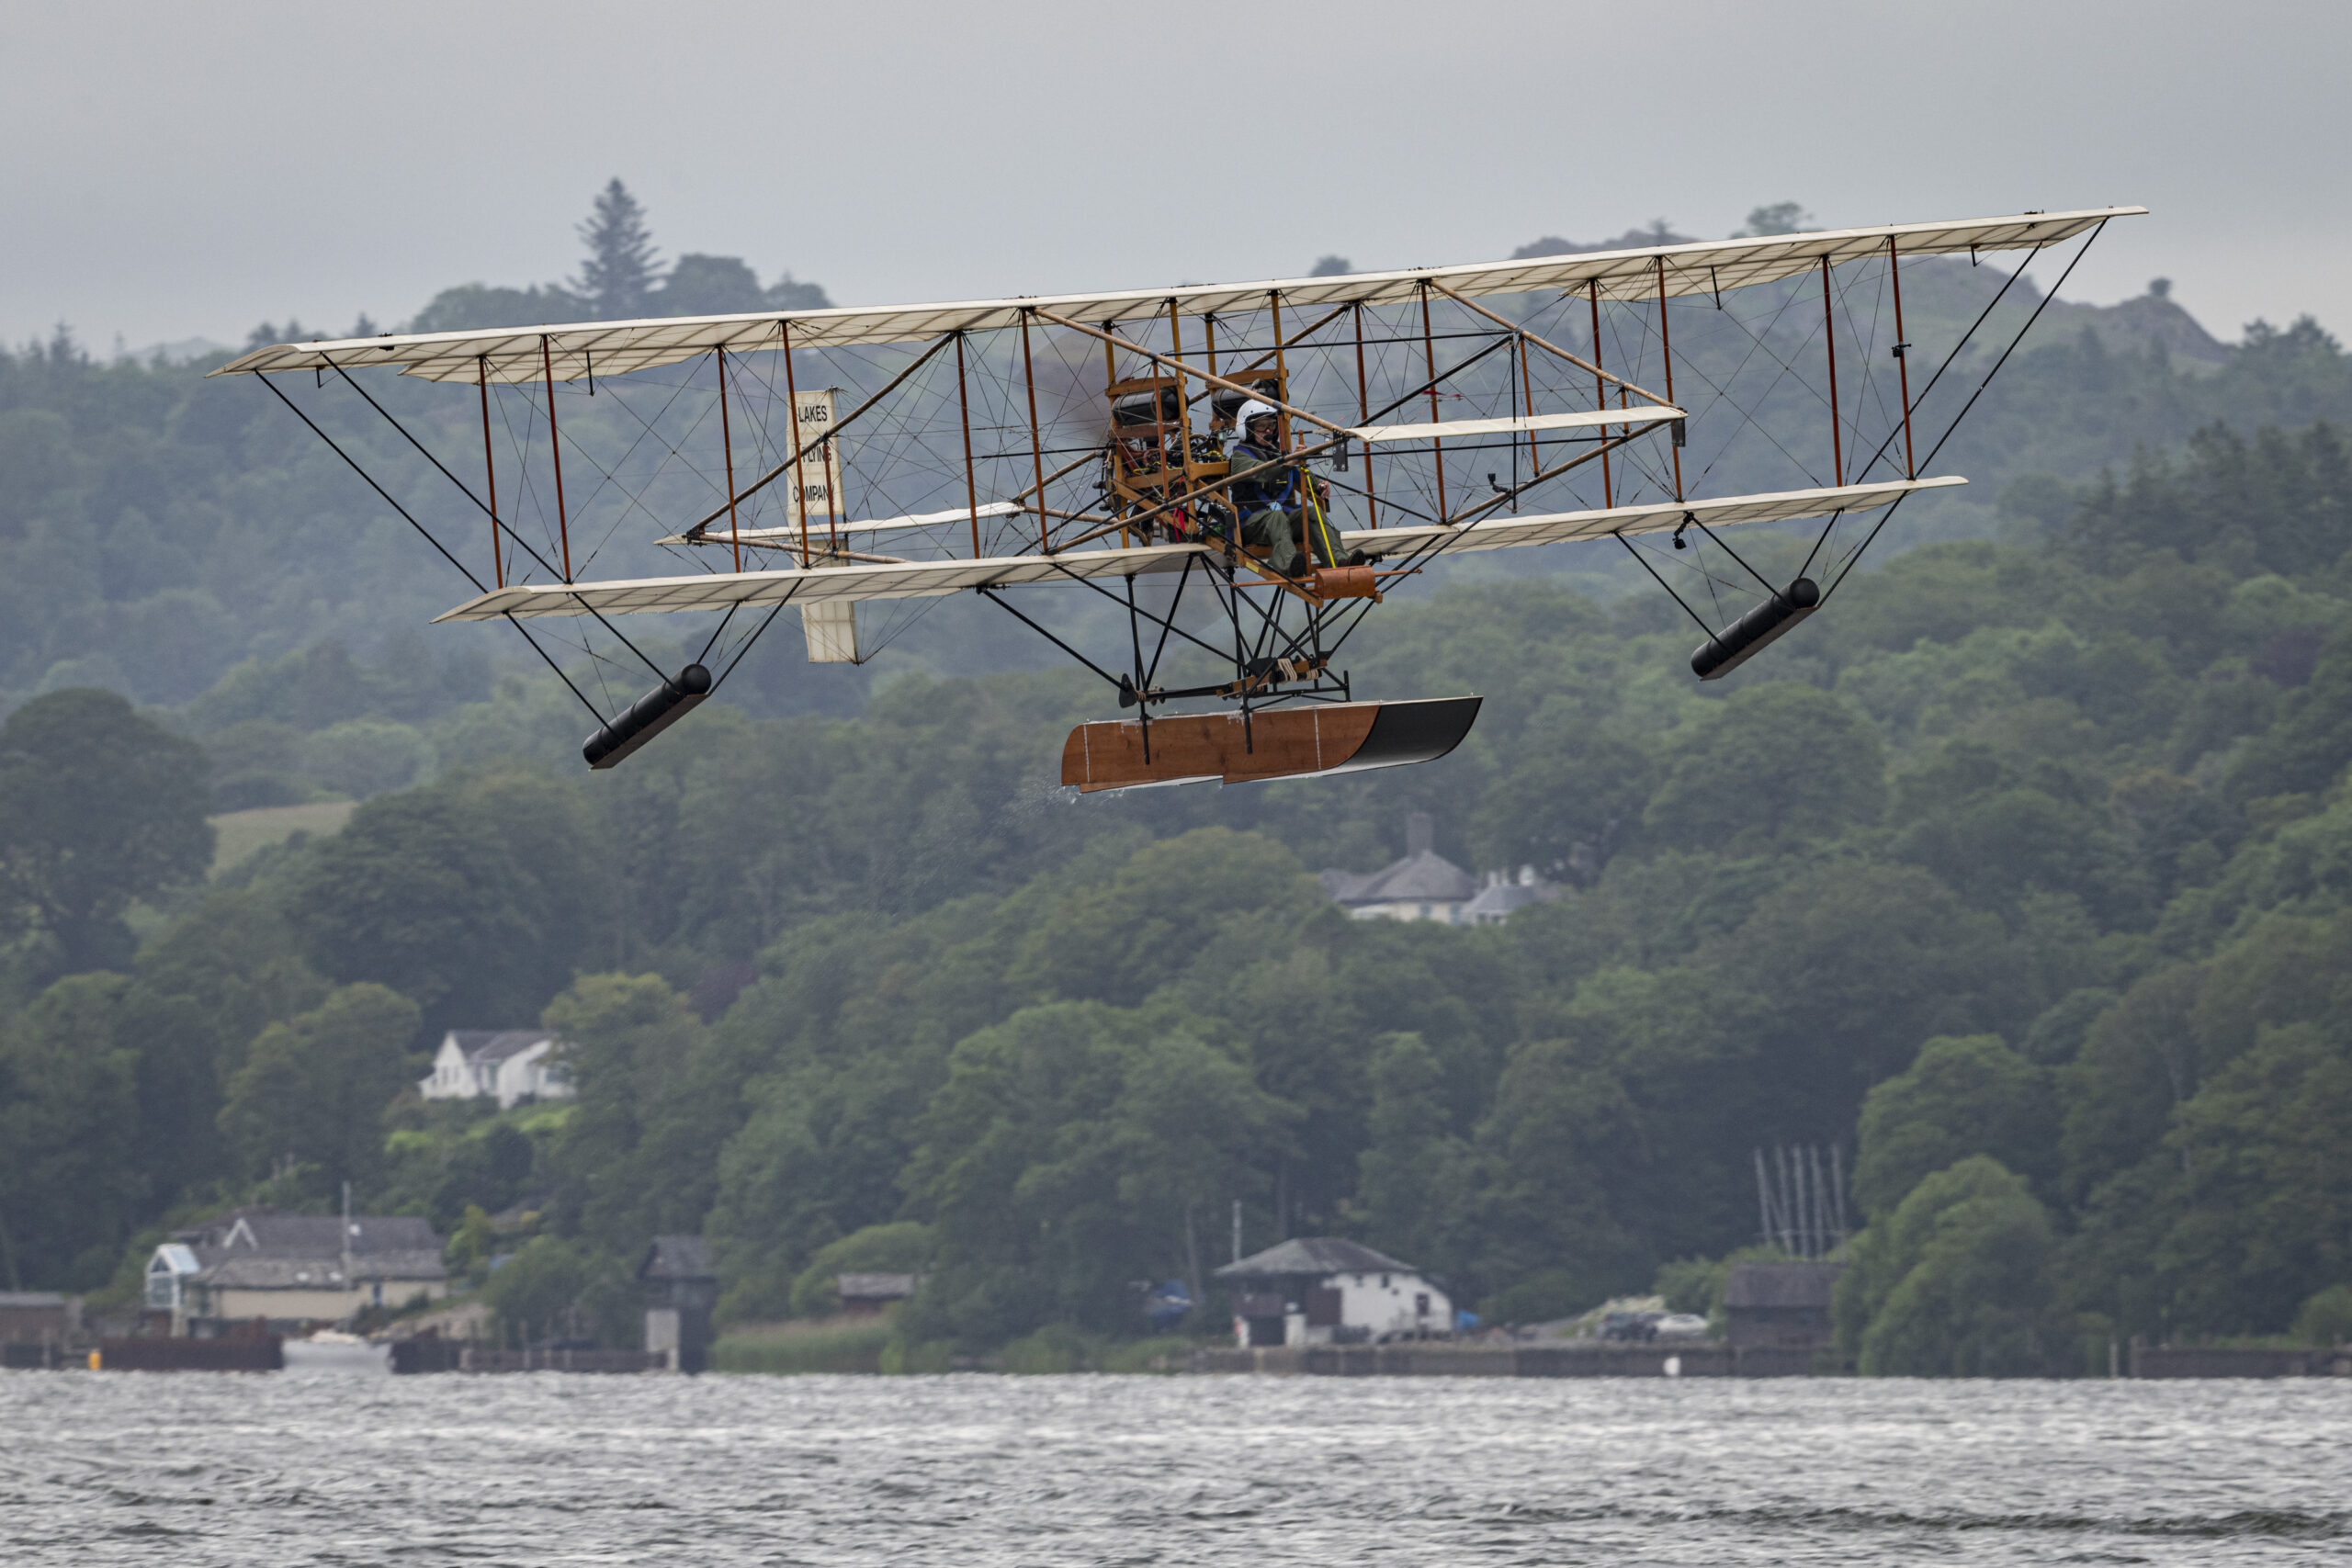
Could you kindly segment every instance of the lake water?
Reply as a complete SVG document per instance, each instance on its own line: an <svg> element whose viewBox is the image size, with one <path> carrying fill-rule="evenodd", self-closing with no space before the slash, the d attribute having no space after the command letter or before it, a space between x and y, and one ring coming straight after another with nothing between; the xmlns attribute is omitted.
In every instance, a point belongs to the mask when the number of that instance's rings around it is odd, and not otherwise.
<svg viewBox="0 0 2352 1568"><path fill-rule="evenodd" d="M2352 1382L1976 1382L1037 1377L851 1378L261 1375L0 1372L0 1562L198 1565L571 1563L1311 1564L2288 1563L2352 1561Z"/></svg>

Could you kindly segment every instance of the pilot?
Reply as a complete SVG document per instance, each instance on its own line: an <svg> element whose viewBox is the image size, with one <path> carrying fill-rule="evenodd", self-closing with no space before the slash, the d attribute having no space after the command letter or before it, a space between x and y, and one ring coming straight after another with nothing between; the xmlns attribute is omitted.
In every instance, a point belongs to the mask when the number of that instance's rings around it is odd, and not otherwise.
<svg viewBox="0 0 2352 1568"><path fill-rule="evenodd" d="M1316 565L1337 566L1337 534L1329 523L1328 496L1300 464L1284 460L1279 451L1279 416L1274 407L1254 399L1240 406L1234 423L1240 436L1227 451L1231 473L1237 477L1229 488L1241 525L1242 542L1266 548L1271 570L1286 577L1299 577Z"/></svg>

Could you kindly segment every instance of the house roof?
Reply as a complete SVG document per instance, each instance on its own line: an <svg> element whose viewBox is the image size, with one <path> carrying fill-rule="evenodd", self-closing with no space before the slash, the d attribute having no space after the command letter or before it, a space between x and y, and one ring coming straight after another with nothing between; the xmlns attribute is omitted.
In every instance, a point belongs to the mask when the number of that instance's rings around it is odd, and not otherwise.
<svg viewBox="0 0 2352 1568"><path fill-rule="evenodd" d="M503 1060L551 1038L550 1031L540 1030L450 1031L447 1036L465 1055L469 1062L480 1064Z"/></svg>
<svg viewBox="0 0 2352 1568"><path fill-rule="evenodd" d="M1834 1303L1835 1287L1845 1265L1834 1262L1794 1262L1787 1263L1745 1263L1733 1266L1723 1300L1727 1310L1744 1308L1829 1308Z"/></svg>
<svg viewBox="0 0 2352 1568"><path fill-rule="evenodd" d="M715 1280L717 1272L707 1244L702 1237L689 1235L657 1235L650 1245L637 1272L639 1280Z"/></svg>
<svg viewBox="0 0 2352 1568"><path fill-rule="evenodd" d="M853 1272L836 1276L837 1294L845 1299L879 1300L902 1299L912 1295L919 1283L919 1276L910 1273Z"/></svg>
<svg viewBox="0 0 2352 1568"><path fill-rule="evenodd" d="M395 1272L405 1278L440 1278L443 1243L427 1220L415 1216L353 1215L346 1242L344 1220L337 1216L281 1213L266 1209L237 1210L193 1228L175 1233L174 1244L186 1246L211 1279L218 1265L230 1260L291 1259L301 1269L330 1260L338 1270L347 1250L356 1274L370 1277ZM430 1258L430 1269L418 1260Z"/></svg>
<svg viewBox="0 0 2352 1568"><path fill-rule="evenodd" d="M1289 1239L1263 1251L1216 1269L1215 1278L1245 1279L1277 1276L1382 1272L1418 1273L1415 1268L1351 1240L1333 1237L1305 1237Z"/></svg>
<svg viewBox="0 0 2352 1568"><path fill-rule="evenodd" d="M1532 903L1554 900L1560 897L1560 888L1549 883L1527 883L1496 880L1483 886L1464 908L1464 913L1474 919L1482 917L1503 918Z"/></svg>
<svg viewBox="0 0 2352 1568"><path fill-rule="evenodd" d="M1361 875L1341 871L1322 873L1319 880L1327 895L1345 905L1395 902L1456 902L1470 899L1479 889L1475 876L1430 850L1405 857L1380 871Z"/></svg>
<svg viewBox="0 0 2352 1568"><path fill-rule="evenodd" d="M62 1308L68 1299L61 1293L41 1292L0 1292L0 1310L36 1310Z"/></svg>
<svg viewBox="0 0 2352 1568"><path fill-rule="evenodd" d="M330 1253L315 1257L278 1255L260 1256L240 1250L216 1256L196 1278L212 1288L270 1289L339 1289L346 1285L341 1256ZM350 1280L382 1279L425 1281L447 1279L447 1269L439 1250L380 1252L353 1258Z"/></svg>

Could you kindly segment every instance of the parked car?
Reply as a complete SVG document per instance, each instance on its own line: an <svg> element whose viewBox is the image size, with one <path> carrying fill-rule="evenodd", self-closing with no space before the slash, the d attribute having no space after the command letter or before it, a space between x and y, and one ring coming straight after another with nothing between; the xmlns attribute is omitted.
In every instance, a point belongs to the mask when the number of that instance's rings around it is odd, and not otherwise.
<svg viewBox="0 0 2352 1568"><path fill-rule="evenodd" d="M1654 1325L1667 1314L1652 1311L1621 1311L1609 1312L1602 1318L1600 1336L1603 1340L1619 1341L1645 1341L1654 1337Z"/></svg>
<svg viewBox="0 0 2352 1568"><path fill-rule="evenodd" d="M1661 1315L1651 1327L1650 1337L1657 1339L1694 1340L1708 1337L1710 1323L1704 1316L1683 1312Z"/></svg>

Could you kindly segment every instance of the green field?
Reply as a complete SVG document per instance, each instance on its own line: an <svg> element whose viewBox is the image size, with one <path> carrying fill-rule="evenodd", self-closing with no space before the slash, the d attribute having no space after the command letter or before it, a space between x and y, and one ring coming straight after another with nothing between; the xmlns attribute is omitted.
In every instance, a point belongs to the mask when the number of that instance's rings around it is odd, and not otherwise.
<svg viewBox="0 0 2352 1568"><path fill-rule="evenodd" d="M299 830L323 837L340 830L357 803L346 800L255 808L215 816L209 818L218 837L210 873L216 875L238 863L266 846L282 841Z"/></svg>
<svg viewBox="0 0 2352 1568"><path fill-rule="evenodd" d="M712 1370L728 1372L806 1373L818 1372L877 1372L892 1330L887 1319L873 1317L741 1325L719 1338L712 1351Z"/></svg>

